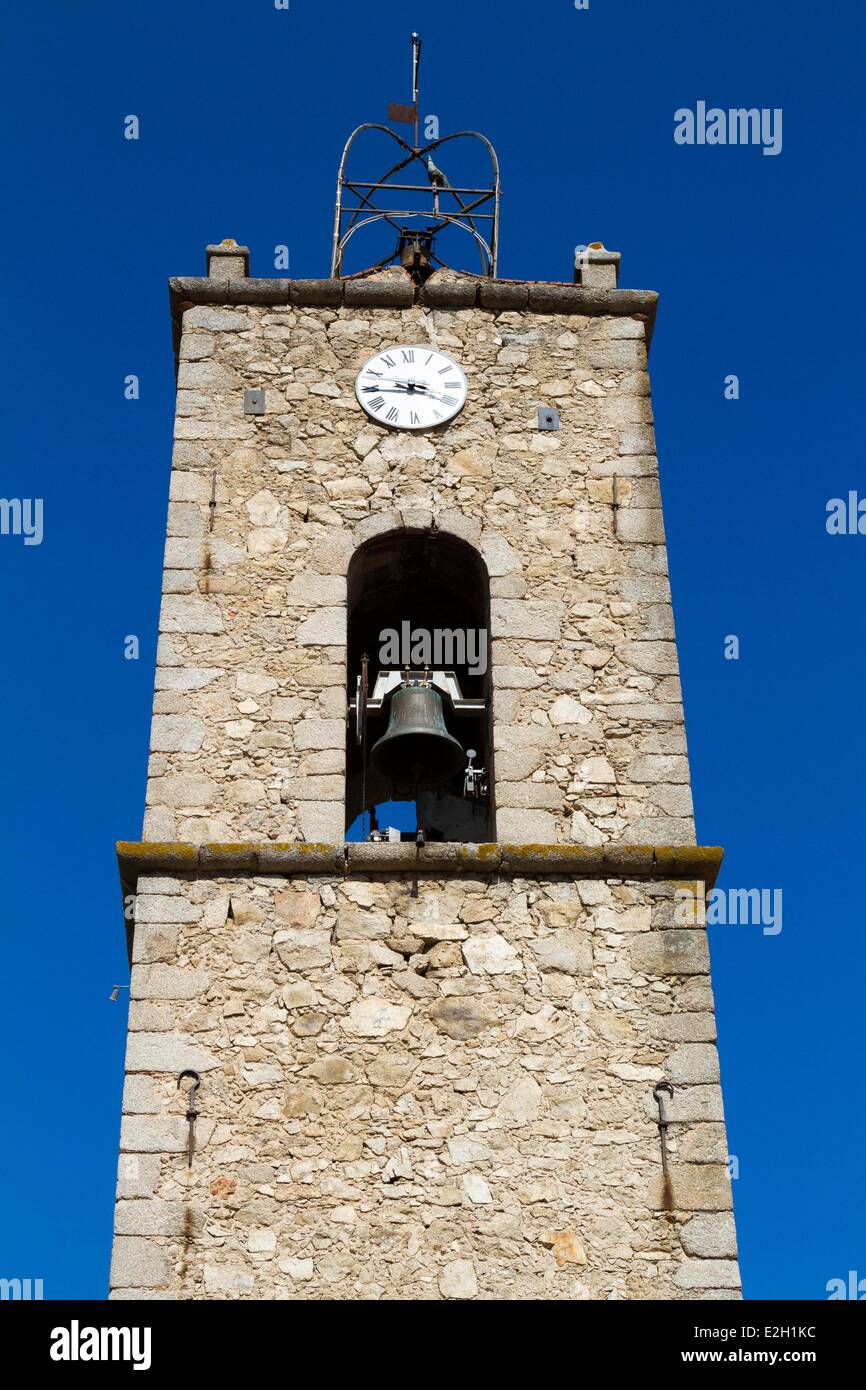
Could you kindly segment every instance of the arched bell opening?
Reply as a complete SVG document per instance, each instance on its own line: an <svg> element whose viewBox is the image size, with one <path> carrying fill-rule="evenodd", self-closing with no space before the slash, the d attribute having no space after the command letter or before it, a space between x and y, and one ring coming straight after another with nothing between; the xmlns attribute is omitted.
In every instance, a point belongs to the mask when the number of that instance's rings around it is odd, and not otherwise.
<svg viewBox="0 0 866 1390"><path fill-rule="evenodd" d="M391 838L415 839L419 829L427 840L486 842L494 838L489 597L489 578L481 555L465 541L445 533L400 530L366 542L353 557L348 574L348 701L346 823L348 839Z"/></svg>

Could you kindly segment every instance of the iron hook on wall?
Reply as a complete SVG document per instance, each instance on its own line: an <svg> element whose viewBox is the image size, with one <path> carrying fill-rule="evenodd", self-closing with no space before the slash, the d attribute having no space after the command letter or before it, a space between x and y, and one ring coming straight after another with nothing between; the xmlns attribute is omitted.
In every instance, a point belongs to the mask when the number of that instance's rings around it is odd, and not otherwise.
<svg viewBox="0 0 866 1390"><path fill-rule="evenodd" d="M194 1132L195 1122L199 1112L195 1107L196 1094L201 1084L201 1078L197 1071L188 1068L180 1073L177 1083L178 1090L184 1078L192 1078L193 1082L187 1093L188 1107L186 1113L186 1118L188 1122L188 1142L187 1146L188 1160L188 1166L191 1170L194 1150Z"/></svg>
<svg viewBox="0 0 866 1390"><path fill-rule="evenodd" d="M667 1116L664 1101L665 1093L671 1099L675 1091L673 1087L668 1081L660 1081L653 1090L653 1096L657 1101L659 1113L658 1126L660 1138L662 1169L665 1179L669 1179L669 1169L667 1143L667 1133L668 1127L671 1122Z"/></svg>

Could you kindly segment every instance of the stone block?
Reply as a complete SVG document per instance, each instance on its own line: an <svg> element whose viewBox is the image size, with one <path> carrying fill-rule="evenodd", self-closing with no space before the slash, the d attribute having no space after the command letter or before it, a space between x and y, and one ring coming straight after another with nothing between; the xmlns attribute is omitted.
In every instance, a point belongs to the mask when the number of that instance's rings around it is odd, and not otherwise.
<svg viewBox="0 0 866 1390"><path fill-rule="evenodd" d="M563 790L554 782L511 781L505 780L498 788L497 802L500 816L504 809L547 809L561 812L563 805Z"/></svg>
<svg viewBox="0 0 866 1390"><path fill-rule="evenodd" d="M662 510L658 509L642 509L630 506L618 508L616 516L617 537L622 541L633 543L665 544L665 533Z"/></svg>
<svg viewBox="0 0 866 1390"><path fill-rule="evenodd" d="M129 1237L165 1236L178 1238L188 1234L192 1235L196 1228L201 1228L202 1222L201 1214L192 1210L187 1203L151 1200L124 1200L117 1203L115 1211L115 1231L118 1236Z"/></svg>
<svg viewBox="0 0 866 1390"><path fill-rule="evenodd" d="M504 842L517 843L555 844L558 838L556 818L551 812L543 810L531 810L503 807L497 810L497 829L499 839Z"/></svg>
<svg viewBox="0 0 866 1390"><path fill-rule="evenodd" d="M190 1000L204 996L209 986L211 977L210 972L205 970L159 964L155 965L136 965L132 974L132 997L145 999Z"/></svg>
<svg viewBox="0 0 866 1390"><path fill-rule="evenodd" d="M677 1136L677 1160L683 1163L726 1163L728 1158L726 1137L724 1123L698 1123L682 1129Z"/></svg>
<svg viewBox="0 0 866 1390"><path fill-rule="evenodd" d="M465 1258L448 1262L441 1270L439 1276L439 1289L444 1299L466 1299L475 1298L478 1292L478 1282L473 1262Z"/></svg>
<svg viewBox="0 0 866 1390"><path fill-rule="evenodd" d="M160 690L191 691L205 687L226 674L223 668L170 667L166 668L159 667L156 672L155 689Z"/></svg>
<svg viewBox="0 0 866 1390"><path fill-rule="evenodd" d="M478 932L462 944L463 955L473 975L497 975L521 973L523 969L521 958L515 949L501 934L494 932Z"/></svg>
<svg viewBox="0 0 866 1390"><path fill-rule="evenodd" d="M299 605L317 607L341 607L346 602L346 577L309 573L304 573L293 578L288 585L286 596L289 606Z"/></svg>
<svg viewBox="0 0 866 1390"><path fill-rule="evenodd" d="M306 776L287 779L284 788L285 801L312 801L339 802L342 810L345 786L343 776Z"/></svg>
<svg viewBox="0 0 866 1390"><path fill-rule="evenodd" d="M315 749L329 749L342 748L345 740L345 723L340 720L322 720L315 717L298 721L293 730L295 745L299 751Z"/></svg>
<svg viewBox="0 0 866 1390"><path fill-rule="evenodd" d="M182 896L172 895L148 894L135 897L135 924L157 924L186 923L200 920L202 909Z"/></svg>
<svg viewBox="0 0 866 1390"><path fill-rule="evenodd" d="M126 1066L128 1071L159 1072L171 1072L178 1073L184 1069L191 1068L201 1072L217 1067L218 1061L214 1058L192 1038L181 1034L158 1034L134 1033L128 1039Z"/></svg>
<svg viewBox="0 0 866 1390"><path fill-rule="evenodd" d="M161 1160L158 1154L120 1153L118 1166L117 1199L147 1198L153 1196L159 1183Z"/></svg>
<svg viewBox="0 0 866 1390"><path fill-rule="evenodd" d="M183 320L183 333L185 338L188 333L200 330L223 333L247 332L251 327L251 320L243 310L230 310L222 308L215 308L205 305L195 305L185 312Z"/></svg>
<svg viewBox="0 0 866 1390"><path fill-rule="evenodd" d="M342 842L344 835L344 810L342 800L328 804L323 804L316 802L301 802L298 807L297 816L299 828L306 842L311 845Z"/></svg>
<svg viewBox="0 0 866 1390"><path fill-rule="evenodd" d="M167 633L192 634L218 634L224 630L222 615L214 602L199 596L167 595L163 598L160 616L160 631Z"/></svg>
<svg viewBox="0 0 866 1390"><path fill-rule="evenodd" d="M519 571L522 567L521 558L508 542L505 537L496 532L482 531L480 548L490 577L502 576Z"/></svg>
<svg viewBox="0 0 866 1390"><path fill-rule="evenodd" d="M159 1114L165 1109L165 1100L153 1077L143 1074L125 1076L122 1109L124 1114Z"/></svg>
<svg viewBox="0 0 866 1390"><path fill-rule="evenodd" d="M623 832L623 844L653 842L658 848L676 846L690 847L695 845L695 832L694 821L690 818L677 818L657 814L643 817L636 821L628 830ZM662 876L660 872L656 876Z"/></svg>
<svg viewBox="0 0 866 1390"><path fill-rule="evenodd" d="M687 758L682 756L670 756L647 754L641 754L630 762L627 773L629 780L638 783L689 783L689 768Z"/></svg>
<svg viewBox="0 0 866 1390"><path fill-rule="evenodd" d="M178 776L151 778L148 785L148 797L157 804L178 809L212 807L218 799L218 786L210 777L192 774L183 774Z"/></svg>
<svg viewBox="0 0 866 1390"><path fill-rule="evenodd" d="M733 1212L726 1211L717 1213L701 1213L694 1216L681 1228L681 1238L685 1254L702 1259L735 1259L737 1252L736 1235ZM723 1282L710 1284L704 1287L725 1287Z"/></svg>
<svg viewBox="0 0 866 1390"><path fill-rule="evenodd" d="M502 790L501 784L508 782L521 782L539 768L544 760L543 748L514 748L497 752L496 761L496 779L500 794Z"/></svg>
<svg viewBox="0 0 866 1390"><path fill-rule="evenodd" d="M572 975L591 974L593 962L592 948L589 934L585 932L565 930L547 937L530 941L530 946L540 969L544 971L558 971Z"/></svg>
<svg viewBox="0 0 866 1390"><path fill-rule="evenodd" d="M631 962L635 969L647 975L682 975L705 974L709 973L709 955L705 932L698 929L650 931L629 940L628 947Z"/></svg>
<svg viewBox="0 0 866 1390"><path fill-rule="evenodd" d="M685 1043L674 1049L667 1058L666 1067L666 1076L673 1084L711 1084L719 1080L719 1064L718 1055L715 1045L711 1043Z"/></svg>
<svg viewBox="0 0 866 1390"><path fill-rule="evenodd" d="M359 1000L352 1004L343 1025L347 1032L358 1036L379 1038L404 1029L412 1013L412 1006L392 1004L388 1000L371 996Z"/></svg>
<svg viewBox="0 0 866 1390"><path fill-rule="evenodd" d="M205 732L204 722L198 717L178 714L164 715L153 715L151 730L151 752L198 752L204 740Z"/></svg>
<svg viewBox="0 0 866 1390"><path fill-rule="evenodd" d="M491 600L491 634L493 638L521 638L539 641L560 639L564 605L554 601L514 600L497 598Z"/></svg>
<svg viewBox="0 0 866 1390"><path fill-rule="evenodd" d="M496 665L495 684L500 689L535 689L543 684L542 678L530 667Z"/></svg>
<svg viewBox="0 0 866 1390"><path fill-rule="evenodd" d="M299 646L335 646L344 647L346 640L346 609L342 607L332 607L321 609L300 624L295 635L295 640Z"/></svg>
<svg viewBox="0 0 866 1390"><path fill-rule="evenodd" d="M188 1140L188 1124L183 1114L163 1114L159 1115L123 1115L121 1122L120 1148L130 1154L185 1153ZM199 1148L203 1148L213 1134L214 1122L201 1117L196 1123L196 1143Z"/></svg>
<svg viewBox="0 0 866 1390"><path fill-rule="evenodd" d="M176 1012L173 1004L156 1004L133 999L130 1003L128 1014L128 1029L132 1031L155 1032L172 1032L177 1023Z"/></svg>
<svg viewBox="0 0 866 1390"><path fill-rule="evenodd" d="M538 724L511 724L494 723L494 747L498 754L500 750L513 751L526 751L535 747L552 748L559 744L559 734L551 727Z"/></svg>
<svg viewBox="0 0 866 1390"><path fill-rule="evenodd" d="M686 821L690 820L693 816L693 803L690 787L686 782L679 785L652 785L649 793L651 802L665 817Z"/></svg>
<svg viewBox="0 0 866 1390"><path fill-rule="evenodd" d="M198 538L204 536L204 516L201 507L195 503L184 501L170 501L168 509L167 532L167 537L190 538Z"/></svg>
<svg viewBox="0 0 866 1390"><path fill-rule="evenodd" d="M170 1270L165 1251L148 1239L118 1235L114 1243L110 1272L111 1287L151 1289L167 1285L170 1277Z"/></svg>
<svg viewBox="0 0 866 1390"><path fill-rule="evenodd" d="M628 641L619 650L618 655L624 664L644 673L660 675L678 675L676 647L673 642L655 641Z"/></svg>
<svg viewBox="0 0 866 1390"><path fill-rule="evenodd" d="M323 967L332 964L331 934L328 929L314 930L297 929L276 932L273 939L275 952L288 970L302 971Z"/></svg>
<svg viewBox="0 0 866 1390"><path fill-rule="evenodd" d="M156 874L143 873L139 877L136 890L138 896L154 894L161 895L179 895L181 891L181 884L177 879L160 876Z"/></svg>
<svg viewBox="0 0 866 1390"><path fill-rule="evenodd" d="M135 928L133 940L133 962L172 961L177 955L178 925L146 925L138 924Z"/></svg>
<svg viewBox="0 0 866 1390"><path fill-rule="evenodd" d="M722 1093L718 1084L709 1083L676 1087L673 1096L667 1104L667 1110L670 1117L675 1123L696 1121L701 1122L721 1122L723 1118Z"/></svg>
<svg viewBox="0 0 866 1390"><path fill-rule="evenodd" d="M251 1271L244 1267L235 1265L205 1263L203 1271L205 1290L207 1294L232 1298L253 1294L255 1287L255 1279Z"/></svg>
<svg viewBox="0 0 866 1390"><path fill-rule="evenodd" d="M170 538L166 542L164 554L164 570L179 571L195 571L201 569L204 561L204 541L187 538Z"/></svg>
<svg viewBox="0 0 866 1390"><path fill-rule="evenodd" d="M681 1012L670 1014L651 1015L648 1021L648 1034L652 1037L673 1042L714 1042L716 1038L716 1028L714 1015L710 1012Z"/></svg>
<svg viewBox="0 0 866 1390"><path fill-rule="evenodd" d="M674 1275L674 1284L680 1289L707 1289L740 1288L740 1279L738 1266L735 1260L715 1259L695 1259L685 1260Z"/></svg>
<svg viewBox="0 0 866 1390"><path fill-rule="evenodd" d="M730 1182L727 1169L722 1166L707 1164L674 1165L671 1171L668 1191L660 1172L650 1180L649 1203L653 1210L708 1211L717 1212L732 1210Z"/></svg>

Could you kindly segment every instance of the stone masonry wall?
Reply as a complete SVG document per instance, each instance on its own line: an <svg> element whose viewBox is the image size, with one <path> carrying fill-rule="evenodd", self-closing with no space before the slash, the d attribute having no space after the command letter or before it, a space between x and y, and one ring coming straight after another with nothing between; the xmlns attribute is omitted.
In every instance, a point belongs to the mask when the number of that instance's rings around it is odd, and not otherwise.
<svg viewBox="0 0 866 1390"><path fill-rule="evenodd" d="M346 571L352 553L365 539L398 526L449 530L480 547L491 577L497 830L499 839L554 843L695 843L642 323L630 317L418 307L399 309L195 305L183 314L173 467L144 836L153 841L336 841L343 839ZM422 436L392 433L366 419L354 396L354 376L368 355L398 341L430 343L458 357L469 379L468 403L450 427ZM244 387L265 387L266 415L243 415ZM559 432L538 432L536 408L546 403L562 410ZM217 503L209 530L214 473Z"/></svg>
<svg viewBox="0 0 866 1390"><path fill-rule="evenodd" d="M674 922L672 883L505 875L421 878L416 897L406 876L322 875L295 878L146 876L139 880L112 1283L114 1298L489 1299L735 1299L739 1290L705 931ZM653 1086L663 1075L675 1085L671 1114L672 1184L663 1192ZM187 1169L185 1104L176 1076L187 1066L202 1072L194 1165Z"/></svg>

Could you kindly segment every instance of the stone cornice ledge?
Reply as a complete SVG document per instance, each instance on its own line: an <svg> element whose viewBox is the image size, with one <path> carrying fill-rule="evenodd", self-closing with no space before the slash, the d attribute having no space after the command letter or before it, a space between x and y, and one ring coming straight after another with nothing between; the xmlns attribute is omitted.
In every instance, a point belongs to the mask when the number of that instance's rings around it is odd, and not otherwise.
<svg viewBox="0 0 866 1390"><path fill-rule="evenodd" d="M409 278L293 280L278 278L243 278L223 281L209 277L174 277L169 280L170 298L174 312L195 304L219 306L243 305L407 308L416 303L445 308L469 308L477 306L495 311L520 309L543 313L558 313L591 316L632 316L646 319L649 335L659 299L656 291L583 287L565 283L482 279L468 276L454 276L435 285L417 287Z"/></svg>
<svg viewBox="0 0 866 1390"><path fill-rule="evenodd" d="M723 849L714 846L610 845L595 848L580 845L431 843L418 850L411 842L322 844L253 842L193 845L181 842L117 842L117 856L124 891L134 892L140 874L187 874L194 877L239 874L296 876L317 873L342 876L364 873L406 873L433 871L473 874L549 874L588 878L669 879L702 880L710 888L715 882L723 857Z"/></svg>

